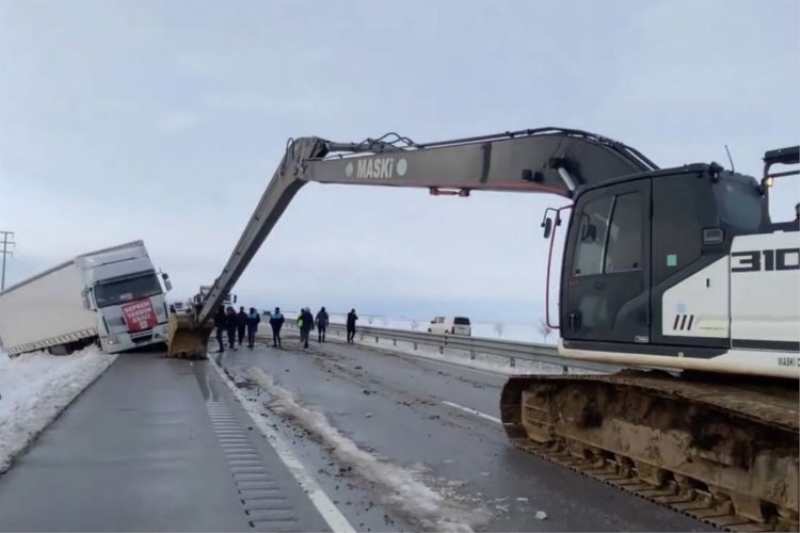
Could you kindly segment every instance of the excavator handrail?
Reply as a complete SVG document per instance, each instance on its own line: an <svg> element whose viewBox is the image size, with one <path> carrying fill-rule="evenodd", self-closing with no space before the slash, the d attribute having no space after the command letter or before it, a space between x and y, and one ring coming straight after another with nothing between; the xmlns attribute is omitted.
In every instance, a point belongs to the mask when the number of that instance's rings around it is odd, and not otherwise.
<svg viewBox="0 0 800 533"><path fill-rule="evenodd" d="M381 153L433 148L480 143L484 142L539 135L558 134L589 139L612 148L620 153L639 160L645 170L659 170L658 166L638 150L623 143L601 135L581 130L556 127L545 127L541 128L519 130L424 143L417 143L408 138L391 131L376 139L368 138L359 143L336 143L324 140L330 152L350 152L346 154L335 153L326 155L324 160L337 158L342 159L361 156L364 152ZM393 142L388 142L383 139L393 135L398 139ZM402 141L406 146L397 146Z"/></svg>

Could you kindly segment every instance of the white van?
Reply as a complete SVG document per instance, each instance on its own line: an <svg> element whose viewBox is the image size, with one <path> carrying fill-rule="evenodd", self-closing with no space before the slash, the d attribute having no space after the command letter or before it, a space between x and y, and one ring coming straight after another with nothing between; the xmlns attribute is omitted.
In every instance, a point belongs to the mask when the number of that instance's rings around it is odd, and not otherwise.
<svg viewBox="0 0 800 533"><path fill-rule="evenodd" d="M471 336L471 324L469 318L465 317L448 317L440 316L431 320L428 329L428 333L441 334L449 334L456 335Z"/></svg>

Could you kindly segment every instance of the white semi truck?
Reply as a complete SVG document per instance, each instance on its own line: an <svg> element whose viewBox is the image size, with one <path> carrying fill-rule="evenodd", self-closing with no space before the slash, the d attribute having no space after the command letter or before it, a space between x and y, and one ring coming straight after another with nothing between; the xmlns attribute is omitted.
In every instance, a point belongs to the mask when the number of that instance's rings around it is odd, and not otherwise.
<svg viewBox="0 0 800 533"><path fill-rule="evenodd" d="M11 356L42 350L58 355L65 355L94 343L107 353L115 353L166 341L168 314L165 295L172 287L167 273L160 274L164 289L143 242L139 240L84 254L12 286L0 293L0 349Z"/></svg>

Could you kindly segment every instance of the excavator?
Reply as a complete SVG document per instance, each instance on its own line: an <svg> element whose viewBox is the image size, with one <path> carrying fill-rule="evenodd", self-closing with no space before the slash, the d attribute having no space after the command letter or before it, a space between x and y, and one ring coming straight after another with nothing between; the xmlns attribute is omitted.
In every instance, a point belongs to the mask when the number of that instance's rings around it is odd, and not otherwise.
<svg viewBox="0 0 800 533"><path fill-rule="evenodd" d="M289 140L282 159L223 270L201 304L191 314L170 316L168 356L206 358L213 315L302 185L309 183L424 188L434 195L468 196L474 191L549 193L570 201L566 206L548 209L542 223L552 259L555 235L565 221L557 324L549 316L550 259L547 271L548 324L559 329L559 354L565 358L605 363L624 369L613 373L517 375L508 378L500 397L501 418L508 438L516 447L729 531L798 531L800 330L800 229L798 219L773 223L769 213L769 192L774 180L800 171L773 171L774 166L800 163L800 146L765 151L761 180L711 162L662 169L636 149L595 133L565 128L541 128L421 144L394 133L356 143L338 143L314 136Z"/></svg>

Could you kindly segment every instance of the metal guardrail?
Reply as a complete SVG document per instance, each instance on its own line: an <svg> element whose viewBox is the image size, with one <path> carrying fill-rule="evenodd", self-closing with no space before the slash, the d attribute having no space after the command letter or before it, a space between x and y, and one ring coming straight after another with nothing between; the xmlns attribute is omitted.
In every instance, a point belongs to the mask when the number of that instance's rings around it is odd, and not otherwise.
<svg viewBox="0 0 800 533"><path fill-rule="evenodd" d="M533 361L568 368L578 368L596 372L611 373L619 371L623 367L577 360L560 356L556 347L551 345L453 335L411 331L367 326L357 326L356 337L362 341L366 338L374 338L376 343L382 339L392 341L396 347L398 341L412 344L415 351L421 345L437 347L440 354L444 354L445 350L457 350L469 353L470 359L474 359L477 354L484 354L508 358L510 367L515 367L517 360ZM333 323L328 325L328 333L337 337L346 335L346 325ZM296 330L298 326L291 320L287 320L284 327Z"/></svg>

